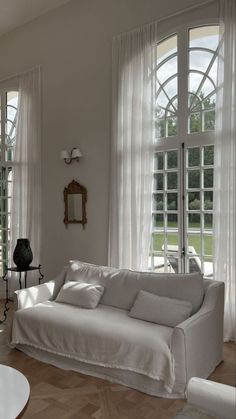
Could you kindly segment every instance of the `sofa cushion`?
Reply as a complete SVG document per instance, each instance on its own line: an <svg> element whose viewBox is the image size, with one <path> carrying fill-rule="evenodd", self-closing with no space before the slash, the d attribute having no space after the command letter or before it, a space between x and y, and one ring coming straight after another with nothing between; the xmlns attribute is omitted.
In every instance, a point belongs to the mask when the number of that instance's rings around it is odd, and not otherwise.
<svg viewBox="0 0 236 419"><path fill-rule="evenodd" d="M182 322L187 319L190 315L192 311L192 303L186 301L173 299L166 297L161 297L157 295L141 290L138 294L133 306L130 311L129 315L132 317L147 321L153 322L159 324L171 327L174 327Z"/></svg>
<svg viewBox="0 0 236 419"><path fill-rule="evenodd" d="M191 302L193 307L192 314L196 312L202 304L204 292L203 283L203 276L199 273L183 274L147 272L141 272L124 269L120 269L94 265L75 260L69 262L65 281L79 281L102 285L106 288L100 302L102 304L112 306L126 310L130 310L139 291L141 290L167 297Z"/></svg>
<svg viewBox="0 0 236 419"><path fill-rule="evenodd" d="M62 287L56 299L57 302L59 302L76 305L85 308L89 308L94 309L98 304L101 298L105 288L101 285L94 285L87 283L82 282L68 281Z"/></svg>

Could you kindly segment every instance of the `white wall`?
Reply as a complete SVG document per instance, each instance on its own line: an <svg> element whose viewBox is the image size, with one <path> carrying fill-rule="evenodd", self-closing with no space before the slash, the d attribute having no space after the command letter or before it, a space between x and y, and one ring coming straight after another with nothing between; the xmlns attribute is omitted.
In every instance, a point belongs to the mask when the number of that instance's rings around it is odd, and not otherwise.
<svg viewBox="0 0 236 419"><path fill-rule="evenodd" d="M111 44L112 36L149 22L163 17L182 9L203 2L201 0L73 0L71 2L0 38L0 80L38 65L42 65L43 115L43 136L42 140L43 156L43 245L42 265L48 279L60 270L68 259L77 258L94 263L107 264L109 179L109 157L111 104ZM88 189L87 213L88 222L84 231L80 225L70 225L67 230L63 223L63 189L74 178ZM78 164L66 165L59 158L60 149L70 149L77 144L85 157ZM215 6L211 4L204 9L193 13L201 17L207 13L211 14ZM161 31L166 31L167 22L161 24ZM180 18L187 20L189 16ZM173 22L169 21L170 29Z"/></svg>

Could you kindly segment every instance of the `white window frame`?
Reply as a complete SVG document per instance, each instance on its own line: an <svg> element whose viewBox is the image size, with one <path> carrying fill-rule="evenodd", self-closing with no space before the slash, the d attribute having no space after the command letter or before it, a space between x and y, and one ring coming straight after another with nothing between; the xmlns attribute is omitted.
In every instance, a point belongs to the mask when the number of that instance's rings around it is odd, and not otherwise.
<svg viewBox="0 0 236 419"><path fill-rule="evenodd" d="M183 152L183 144L186 151L188 147L198 147L210 145L214 145L215 131L209 131L197 133L188 133L188 89L189 55L188 34L190 29L203 26L219 25L218 19L205 18L179 26L174 30L168 32L159 37L160 41L173 35L177 34L177 47L178 57L177 61L178 77L178 109L177 118L178 122L177 129L177 135L165 138L159 138L154 147L154 152L165 152L171 150L178 150L178 157L179 167L184 168L184 175L182 180L179 171L178 180L178 214L182 214L178 218L178 232L179 236L178 255L179 272L187 272L187 257L183 257L182 253L187 241L187 231L186 224L187 214L184 207L185 201L186 181L186 153ZM151 245L151 264L150 268L154 270L153 244ZM165 271L166 269L166 256L165 258ZM181 117L180 114L180 103L181 105ZM203 241L203 234L200 239ZM152 228L152 236L154 231Z"/></svg>
<svg viewBox="0 0 236 419"><path fill-rule="evenodd" d="M6 110L7 103L6 98L7 93L13 91L19 91L19 84L17 78L1 82L0 83L0 93L1 103L0 101L1 109L0 108L1 116L1 138L0 161L0 172L4 168L7 174L9 169L13 169L15 163L14 160L10 161L6 160L5 138L6 134L5 128L7 115ZM3 229L6 230L6 239L3 244L1 237L1 242L5 248L5 253L6 257L3 257L3 254L1 252L0 259L0 275L4 274L5 267L9 262L9 247L10 243L8 239L8 235L10 235L10 227L8 224L8 217L10 217L10 223L11 221L11 214L8 208L8 200L4 196L6 203L6 211L4 211L6 218L7 227ZM8 183L7 179L4 179L4 182L6 182L6 192L8 195L7 186L8 188ZM1 232L2 234L2 228L0 228Z"/></svg>

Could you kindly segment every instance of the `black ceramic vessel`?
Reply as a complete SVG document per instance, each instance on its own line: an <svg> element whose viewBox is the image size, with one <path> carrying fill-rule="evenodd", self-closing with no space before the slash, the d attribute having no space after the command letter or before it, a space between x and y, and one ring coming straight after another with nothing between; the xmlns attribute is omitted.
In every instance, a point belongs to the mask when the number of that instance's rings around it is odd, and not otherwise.
<svg viewBox="0 0 236 419"><path fill-rule="evenodd" d="M24 270L28 269L29 266L33 259L33 256L29 240L24 238L19 238L21 239L17 239L17 243L13 254L13 260L16 265L18 270Z"/></svg>

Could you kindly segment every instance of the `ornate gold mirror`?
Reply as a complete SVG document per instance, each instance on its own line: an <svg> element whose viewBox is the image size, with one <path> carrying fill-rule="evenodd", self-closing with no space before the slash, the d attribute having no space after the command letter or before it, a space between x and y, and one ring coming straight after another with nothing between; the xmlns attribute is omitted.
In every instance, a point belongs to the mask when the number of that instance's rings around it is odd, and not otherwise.
<svg viewBox="0 0 236 419"><path fill-rule="evenodd" d="M82 224L84 230L87 221L86 214L87 189L84 187L74 180L64 188L64 193L65 213L64 222L66 227L70 224L78 224L76 223Z"/></svg>

